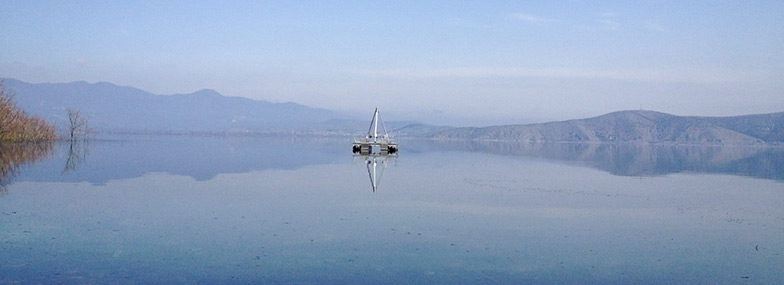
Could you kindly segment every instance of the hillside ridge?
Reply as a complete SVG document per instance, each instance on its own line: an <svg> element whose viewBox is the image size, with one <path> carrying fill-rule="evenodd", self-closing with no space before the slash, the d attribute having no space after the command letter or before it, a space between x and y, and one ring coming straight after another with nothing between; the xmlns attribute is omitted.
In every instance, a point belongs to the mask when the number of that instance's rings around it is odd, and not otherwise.
<svg viewBox="0 0 784 285"><path fill-rule="evenodd" d="M335 112L293 103L277 103L240 97L225 96L213 89L204 89L185 94L158 95L133 87L116 85L108 82L89 83L84 81L65 83L29 83L5 77L7 87L15 91L18 103L25 111L59 125L65 124L65 108L77 109L87 118L94 129L115 131L196 132L280 132L298 129L304 129L316 123L346 117Z"/></svg>
<svg viewBox="0 0 784 285"><path fill-rule="evenodd" d="M771 144L784 142L784 112L767 114L760 114L726 117L679 116L656 111L642 110L623 110L589 118L531 124L491 126L487 127L455 128L434 133L429 137L435 139L501 140L507 141L546 142L599 142L603 143L624 142L693 144L740 145Z"/></svg>

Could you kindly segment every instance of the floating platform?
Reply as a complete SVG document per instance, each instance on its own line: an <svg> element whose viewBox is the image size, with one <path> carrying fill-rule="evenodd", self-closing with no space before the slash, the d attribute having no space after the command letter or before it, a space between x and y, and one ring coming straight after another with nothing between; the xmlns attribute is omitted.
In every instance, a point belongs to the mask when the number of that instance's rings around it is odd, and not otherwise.
<svg viewBox="0 0 784 285"><path fill-rule="evenodd" d="M385 154L393 154L397 153L399 143L395 142L384 142L362 141L355 141L352 146L352 151L359 154L366 155L376 153Z"/></svg>
<svg viewBox="0 0 784 285"><path fill-rule="evenodd" d="M352 145L352 150L354 154L366 155L378 153L379 154L393 154L397 153L399 144L390 139L383 121L380 116L379 109L376 108L369 128L367 134L363 140L355 140ZM383 135L379 137L379 121L383 131Z"/></svg>

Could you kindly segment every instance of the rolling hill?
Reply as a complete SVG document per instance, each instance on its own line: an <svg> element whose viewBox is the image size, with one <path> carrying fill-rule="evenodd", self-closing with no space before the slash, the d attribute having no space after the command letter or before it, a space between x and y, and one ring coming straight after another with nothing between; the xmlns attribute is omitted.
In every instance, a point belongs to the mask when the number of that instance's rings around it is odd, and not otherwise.
<svg viewBox="0 0 784 285"><path fill-rule="evenodd" d="M664 144L717 144L746 145L784 142L784 113L763 114L732 117L699 117L679 116L653 111L619 111L592 118L535 124L495 126L476 128L455 128L434 133L430 137L436 139L494 140L536 142L599 142L603 143L622 142L634 142Z"/></svg>
<svg viewBox="0 0 784 285"><path fill-rule="evenodd" d="M32 84L9 78L5 80L6 88L14 91L18 105L30 114L39 116L58 125L64 125L66 118L65 108L69 107L81 111L94 129L118 131L230 132L277 132L309 129L315 124L337 119L345 119L345 116L328 110L313 108L293 103L275 103L239 97L227 97L213 90L205 89L190 94L156 95L133 87L119 86L107 82L92 83L82 82Z"/></svg>
<svg viewBox="0 0 784 285"><path fill-rule="evenodd" d="M239 97L228 97L208 88L190 94L157 95L135 88L103 82L40 83L34 84L8 78L4 80L6 88L16 93L17 105L30 114L39 116L61 127L66 125L66 107L79 110L89 121L92 128L99 131L150 132L290 133L362 135L367 128L368 121L327 110L309 107L294 103L275 103ZM583 142L596 143L633 142L663 144L751 145L784 143L784 112L730 117L710 117L678 116L659 112L641 111L619 111L591 118L535 124L456 128L429 125L411 121L389 121L386 126L393 136L427 138L441 140L487 140L533 142Z"/></svg>

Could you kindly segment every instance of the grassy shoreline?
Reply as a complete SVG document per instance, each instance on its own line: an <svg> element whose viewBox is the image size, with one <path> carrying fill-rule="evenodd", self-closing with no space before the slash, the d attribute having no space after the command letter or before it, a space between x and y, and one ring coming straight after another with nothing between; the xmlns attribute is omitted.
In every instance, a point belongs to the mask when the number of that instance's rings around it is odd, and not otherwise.
<svg viewBox="0 0 784 285"><path fill-rule="evenodd" d="M36 116L30 116L16 105L13 92L6 90L3 81L0 81L0 143L9 142L37 142L54 141L58 139L54 126L51 125L41 118Z"/></svg>

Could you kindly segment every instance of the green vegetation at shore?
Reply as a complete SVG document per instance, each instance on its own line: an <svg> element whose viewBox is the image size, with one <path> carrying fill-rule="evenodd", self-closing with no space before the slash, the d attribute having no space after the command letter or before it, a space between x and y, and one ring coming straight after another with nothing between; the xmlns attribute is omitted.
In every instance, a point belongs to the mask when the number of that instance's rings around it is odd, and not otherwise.
<svg viewBox="0 0 784 285"><path fill-rule="evenodd" d="M13 93L5 89L4 82L0 81L0 142L32 142L53 141L57 139L55 128L39 117L29 115L16 106Z"/></svg>

